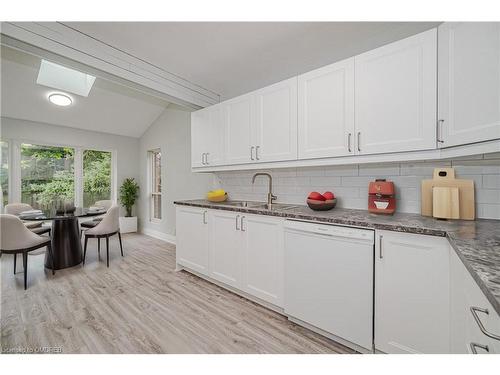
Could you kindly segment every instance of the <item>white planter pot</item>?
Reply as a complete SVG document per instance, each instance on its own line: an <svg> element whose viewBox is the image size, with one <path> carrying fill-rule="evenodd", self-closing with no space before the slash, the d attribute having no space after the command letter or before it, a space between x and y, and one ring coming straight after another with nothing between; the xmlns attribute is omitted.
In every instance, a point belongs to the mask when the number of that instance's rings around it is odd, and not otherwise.
<svg viewBox="0 0 500 375"><path fill-rule="evenodd" d="M126 233L137 232L137 217L119 217L120 232L122 233Z"/></svg>

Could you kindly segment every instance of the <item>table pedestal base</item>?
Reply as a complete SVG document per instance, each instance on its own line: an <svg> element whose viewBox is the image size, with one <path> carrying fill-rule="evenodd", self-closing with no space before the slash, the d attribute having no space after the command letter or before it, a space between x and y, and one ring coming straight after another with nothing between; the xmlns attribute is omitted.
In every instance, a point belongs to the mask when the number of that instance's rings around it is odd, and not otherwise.
<svg viewBox="0 0 500 375"><path fill-rule="evenodd" d="M80 231L77 217L65 217L52 220L52 250L54 258L54 268L57 270L76 266L82 262L83 255L79 232ZM45 254L45 267L51 269L52 269L52 265L49 259L48 253Z"/></svg>

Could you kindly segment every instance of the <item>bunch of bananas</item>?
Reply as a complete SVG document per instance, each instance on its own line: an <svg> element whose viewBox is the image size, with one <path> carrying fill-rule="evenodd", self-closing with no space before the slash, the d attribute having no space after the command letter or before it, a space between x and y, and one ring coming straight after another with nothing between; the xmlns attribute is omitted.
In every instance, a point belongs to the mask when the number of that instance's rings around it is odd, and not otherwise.
<svg viewBox="0 0 500 375"><path fill-rule="evenodd" d="M216 189L218 190L209 191L207 194L207 198L209 201L216 202L222 202L226 200L227 198L227 194L224 189Z"/></svg>

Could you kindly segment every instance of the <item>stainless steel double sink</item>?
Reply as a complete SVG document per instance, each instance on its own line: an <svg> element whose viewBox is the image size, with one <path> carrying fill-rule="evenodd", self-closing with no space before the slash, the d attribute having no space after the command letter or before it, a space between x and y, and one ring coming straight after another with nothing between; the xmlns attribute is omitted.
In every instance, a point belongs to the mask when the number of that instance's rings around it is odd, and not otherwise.
<svg viewBox="0 0 500 375"><path fill-rule="evenodd" d="M275 210L288 210L299 207L296 205L277 203L273 203L270 208L267 203L262 202L248 201L243 201L236 200L232 201L222 202L221 205L254 209Z"/></svg>

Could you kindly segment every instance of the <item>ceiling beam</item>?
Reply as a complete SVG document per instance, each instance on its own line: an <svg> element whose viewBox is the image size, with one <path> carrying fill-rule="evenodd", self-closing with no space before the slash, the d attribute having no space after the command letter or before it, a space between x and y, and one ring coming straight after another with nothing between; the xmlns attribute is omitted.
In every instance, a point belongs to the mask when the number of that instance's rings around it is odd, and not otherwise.
<svg viewBox="0 0 500 375"><path fill-rule="evenodd" d="M136 57L126 53L58 22L1 22L1 43L12 48L20 49L50 60L61 63L76 69L84 67L86 72L105 79L111 79L135 88L143 87L142 92L150 91L154 92L168 101L194 109L208 106L220 102L220 95L188 81Z"/></svg>

